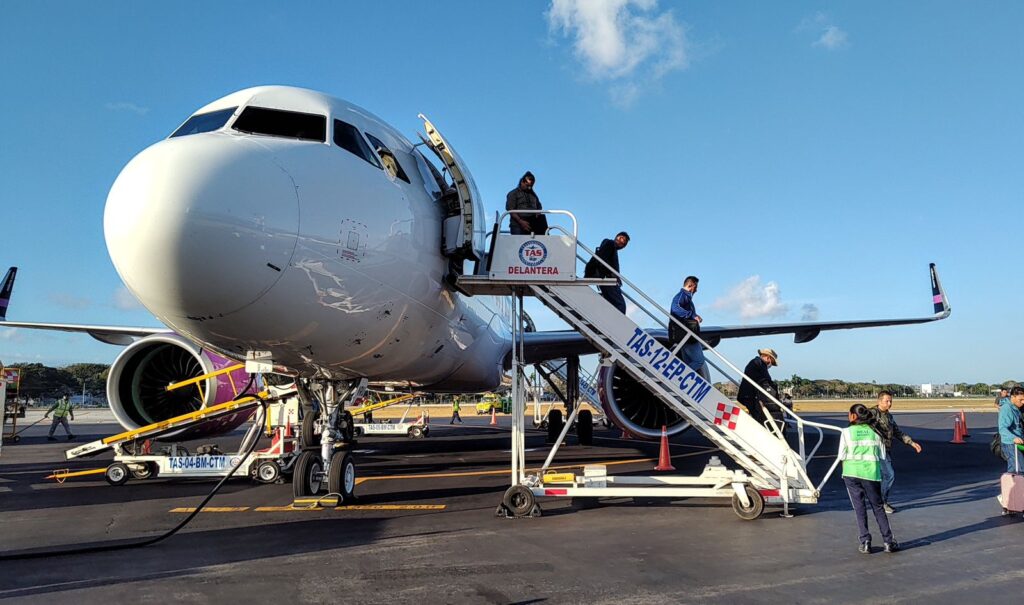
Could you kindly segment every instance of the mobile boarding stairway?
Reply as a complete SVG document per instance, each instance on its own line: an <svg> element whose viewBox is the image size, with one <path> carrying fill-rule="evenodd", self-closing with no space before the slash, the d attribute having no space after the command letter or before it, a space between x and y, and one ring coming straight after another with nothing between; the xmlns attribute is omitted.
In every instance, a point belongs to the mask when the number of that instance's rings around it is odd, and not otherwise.
<svg viewBox="0 0 1024 605"><path fill-rule="evenodd" d="M690 338L706 346L709 364L735 383L743 379L743 372L679 323L687 337L670 350L603 299L593 286L616 284L616 279L589 279L576 277L576 260L588 260L594 253L578 242L576 218L566 211L540 211L565 217L572 221L572 232L555 225L544 235L512 235L496 232L487 270L458 278L461 288L473 294L512 294L514 314L512 364L513 380L512 481L498 510L507 516L540 515L535 497L730 497L735 512L743 519L759 518L766 504L781 504L787 516L789 503L816 504L823 486L838 464L837 458L817 485L808 475L807 466L823 442L823 430L839 431L839 427L806 421L789 410L758 385L754 386L783 410L789 423L796 426L797 451L791 448L770 416L763 426L675 355ZM522 297L534 296L592 343L607 362L619 365L741 467L730 469L713 455L699 476L611 476L602 465L585 466L583 474L547 472L580 406L574 409L540 471L528 472L525 466L523 356L524 327ZM622 276L607 268L640 297L626 297L662 326L673 320L667 311ZM808 452L805 445L805 429L814 429L819 439Z"/></svg>

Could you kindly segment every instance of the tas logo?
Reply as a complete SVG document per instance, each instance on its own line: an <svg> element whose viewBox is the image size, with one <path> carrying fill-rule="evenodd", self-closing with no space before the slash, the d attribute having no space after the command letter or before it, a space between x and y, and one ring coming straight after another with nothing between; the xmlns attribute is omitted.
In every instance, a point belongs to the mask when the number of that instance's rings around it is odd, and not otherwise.
<svg viewBox="0 0 1024 605"><path fill-rule="evenodd" d="M548 252L544 244L536 240L530 240L521 245L519 252L519 258L522 263L530 267L535 267L543 263L548 256Z"/></svg>

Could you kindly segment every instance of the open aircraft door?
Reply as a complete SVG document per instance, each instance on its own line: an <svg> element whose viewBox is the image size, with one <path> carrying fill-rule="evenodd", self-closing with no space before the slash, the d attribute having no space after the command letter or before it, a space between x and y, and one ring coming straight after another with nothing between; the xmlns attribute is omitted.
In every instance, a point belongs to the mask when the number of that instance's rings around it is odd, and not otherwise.
<svg viewBox="0 0 1024 605"><path fill-rule="evenodd" d="M485 250L484 244L486 231L484 224L484 211L479 192L471 175L460 157L428 119L423 114L419 114L419 118L423 120L427 138L421 137L423 141L437 156L447 169L454 183L454 195L446 193L446 217L444 221L442 246L444 254L455 261L469 260L478 261L483 258Z"/></svg>

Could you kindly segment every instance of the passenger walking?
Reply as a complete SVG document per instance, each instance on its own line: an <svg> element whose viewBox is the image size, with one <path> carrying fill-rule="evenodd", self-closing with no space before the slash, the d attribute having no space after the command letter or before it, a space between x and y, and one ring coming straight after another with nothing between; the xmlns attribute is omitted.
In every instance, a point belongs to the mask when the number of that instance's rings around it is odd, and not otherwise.
<svg viewBox="0 0 1024 605"><path fill-rule="evenodd" d="M541 210L542 206L533 188L536 181L534 175L528 170L521 178L517 187L507 194L506 203L506 211L525 210ZM545 234L547 230L547 222L544 214L522 214L510 212L510 233L514 235Z"/></svg>
<svg viewBox="0 0 1024 605"><path fill-rule="evenodd" d="M892 514L898 511L891 506L889 498L894 481L894 472L892 464L892 444L896 438L920 454L922 450L921 446L901 430L890 412L893 400L892 392L883 390L879 393L876 406L868 409L871 419L871 426L880 435L888 455L881 461L882 481L882 493L883 507L886 513Z"/></svg>
<svg viewBox="0 0 1024 605"><path fill-rule="evenodd" d="M618 251L626 247L630 240L629 234L623 231L617 234L614 239L604 239L598 247L594 256L587 262L584 272L584 278L613 278L617 280L617 285L611 286L598 286L602 297L622 313L626 314L626 304L621 289L621 280L618 275L620 269L618 257ZM602 264L599 259L608 265Z"/></svg>
<svg viewBox="0 0 1024 605"><path fill-rule="evenodd" d="M870 427L871 415L863 404L854 404L850 409L848 415L850 426L842 430L839 447L839 457L842 462L842 476L854 509L859 531L859 552L866 554L871 553L871 534L868 527L866 504L871 508L880 530L884 545L884 551L888 553L896 552L900 547L894 538L882 503L881 486L881 461L886 458L886 450L881 437Z"/></svg>
<svg viewBox="0 0 1024 605"><path fill-rule="evenodd" d="M1009 390L1005 387L1000 389L999 394L995 399L995 404L997 408L1009 401Z"/></svg>
<svg viewBox="0 0 1024 605"><path fill-rule="evenodd" d="M758 356L752 359L746 366L744 370L744 378L740 385L737 397L737 401L746 407L749 414L760 424L764 425L767 419L765 405L774 406L774 403L753 385L758 385L774 397L777 397L778 390L777 385L769 374L769 367L778 365L778 356L772 348L758 349Z"/></svg>
<svg viewBox="0 0 1024 605"><path fill-rule="evenodd" d="M1007 473L1019 473L1021 464L1020 453L1016 446L1018 444L1024 444L1024 429L1022 429L1022 418L1020 409L1024 404L1024 387L1016 386L1009 391L1009 399L1008 404L1000 405L997 423L1001 446L1004 456L1007 460Z"/></svg>
<svg viewBox="0 0 1024 605"><path fill-rule="evenodd" d="M452 406L452 415L451 419L450 424L454 424L456 420L461 424L463 423L460 414L461 407L459 397L454 395Z"/></svg>
<svg viewBox="0 0 1024 605"><path fill-rule="evenodd" d="M700 336L702 317L696 313L693 297L697 292L699 285L699 280L696 276L690 275L685 278L681 290L674 296L670 309L671 317L681 323L696 336ZM680 351L683 362L700 374L706 379L710 380L702 345L696 339L690 338ZM671 349L688 335L686 331L678 326L675 321L669 321L669 345Z"/></svg>
<svg viewBox="0 0 1024 605"><path fill-rule="evenodd" d="M73 440L75 436L71 432L68 420L74 420L73 406L68 398L65 396L61 398L44 414L44 418L49 417L50 413L53 412L53 419L49 430L47 439L51 441L56 441L54 434L57 426L61 425L65 431L68 440Z"/></svg>

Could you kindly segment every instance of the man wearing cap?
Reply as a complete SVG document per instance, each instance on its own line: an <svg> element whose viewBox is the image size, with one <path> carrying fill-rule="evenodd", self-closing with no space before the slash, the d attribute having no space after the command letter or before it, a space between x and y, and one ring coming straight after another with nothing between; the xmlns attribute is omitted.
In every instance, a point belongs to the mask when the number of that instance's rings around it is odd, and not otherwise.
<svg viewBox="0 0 1024 605"><path fill-rule="evenodd" d="M534 191L535 177L531 172L527 171L521 178L518 186L507 194L506 203L506 211L510 211L510 233L514 235L544 234L547 229L545 215L537 214L519 214L513 211L518 210L541 210L542 207L538 197Z"/></svg>
<svg viewBox="0 0 1024 605"><path fill-rule="evenodd" d="M754 386L755 384L774 396L778 393L777 385L772 379L769 373L769 367L778 365L778 356L772 348L758 349L758 356L752 359L746 366L744 370L745 377L740 386L737 398L738 402L745 406L750 414L758 423L763 425L766 420L765 404L771 403L769 399L759 390Z"/></svg>
<svg viewBox="0 0 1024 605"><path fill-rule="evenodd" d="M594 256L587 262L584 272L584 278L615 278L619 283L614 286L599 286L600 293L606 300L622 313L626 314L626 303L621 291L621 281L618 277L619 268L618 251L626 247L630 240L629 234L624 231L618 233L614 239L604 239L597 249Z"/></svg>

